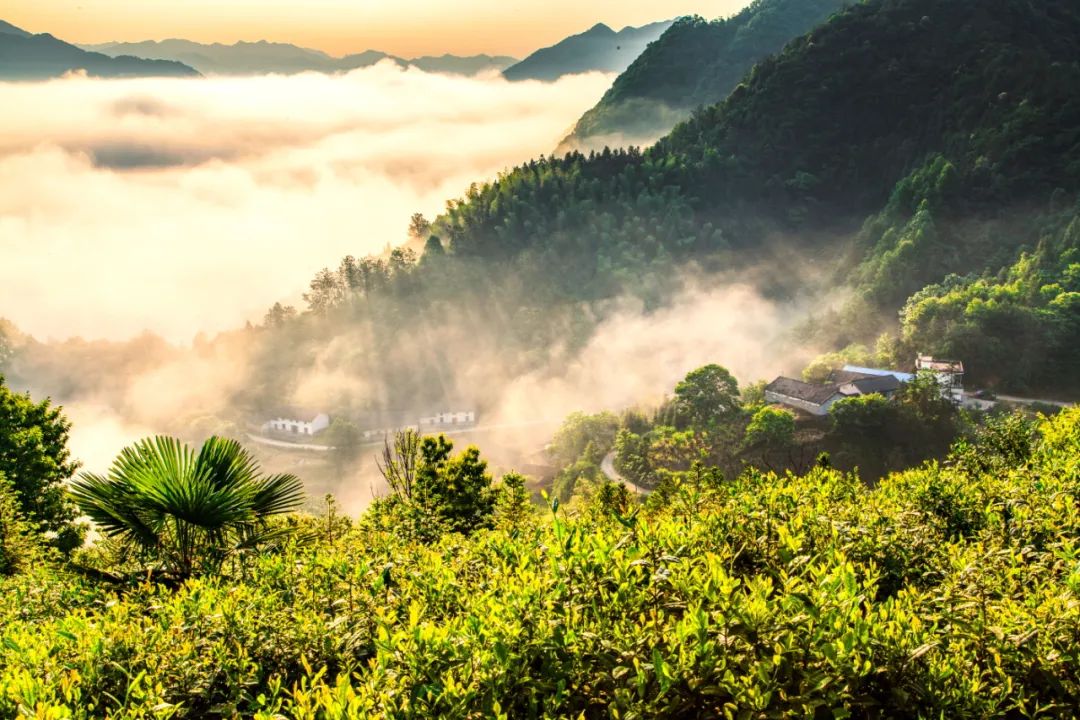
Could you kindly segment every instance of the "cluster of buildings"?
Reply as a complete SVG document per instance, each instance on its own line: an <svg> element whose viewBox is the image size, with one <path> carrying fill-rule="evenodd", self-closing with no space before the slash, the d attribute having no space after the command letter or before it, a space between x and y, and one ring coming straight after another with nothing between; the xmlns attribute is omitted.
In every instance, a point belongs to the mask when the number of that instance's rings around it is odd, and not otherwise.
<svg viewBox="0 0 1080 720"><path fill-rule="evenodd" d="M906 383L911 382L917 373L927 372L933 373L937 380L943 396L958 406L964 402L963 378L964 371L962 363L958 361L937 359L921 355L916 358L915 373L910 373L884 369L846 365L840 370L835 370L825 384L816 384L781 376L766 386L765 397L768 402L789 406L813 415L826 416L833 405L843 399L860 395L875 394L891 397Z"/></svg>
<svg viewBox="0 0 1080 720"><path fill-rule="evenodd" d="M357 415L346 418L360 429L361 438L366 441L378 440L399 431L412 428L421 432L474 425L476 421L475 410L442 410L432 413L392 412ZM305 436L315 436L330 427L331 419L329 413L307 408L282 408L262 424L263 431L278 434Z"/></svg>

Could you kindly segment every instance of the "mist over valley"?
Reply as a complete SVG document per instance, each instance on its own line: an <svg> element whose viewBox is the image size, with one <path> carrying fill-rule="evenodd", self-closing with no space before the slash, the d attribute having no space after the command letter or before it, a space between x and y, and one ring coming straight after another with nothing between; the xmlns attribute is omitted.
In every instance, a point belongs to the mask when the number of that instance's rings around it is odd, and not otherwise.
<svg viewBox="0 0 1080 720"><path fill-rule="evenodd" d="M49 15L33 0L11 0L11 22L0 21L0 625L0 717L323 718L1070 718L1080 696L1080 570L1080 23L1073 0L684 0L656 11L640 0L498 4L491 0L268 4L109 0ZM49 22L78 38L36 32Z"/></svg>

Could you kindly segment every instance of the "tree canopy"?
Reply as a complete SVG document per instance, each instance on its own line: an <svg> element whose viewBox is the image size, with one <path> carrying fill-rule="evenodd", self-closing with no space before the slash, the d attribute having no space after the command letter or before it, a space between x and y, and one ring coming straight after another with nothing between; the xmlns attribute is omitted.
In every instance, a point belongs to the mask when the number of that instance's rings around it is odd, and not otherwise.
<svg viewBox="0 0 1080 720"><path fill-rule="evenodd" d="M82 543L82 530L75 522L77 511L66 495L65 484L78 469L78 463L72 459L68 446L70 423L59 408L53 406L49 400L34 402L29 395L12 392L0 375L0 474L6 478L17 500L19 511L28 523L49 534L61 549L70 550Z"/></svg>

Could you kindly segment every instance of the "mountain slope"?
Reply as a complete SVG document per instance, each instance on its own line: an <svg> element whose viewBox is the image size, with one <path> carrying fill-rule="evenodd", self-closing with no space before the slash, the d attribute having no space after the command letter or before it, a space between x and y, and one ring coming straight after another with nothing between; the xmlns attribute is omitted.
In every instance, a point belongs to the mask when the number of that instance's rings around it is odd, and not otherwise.
<svg viewBox="0 0 1080 720"><path fill-rule="evenodd" d="M686 118L693 108L722 101L754 64L768 55L778 52L790 40L805 33L854 0L757 0L732 18L710 22L698 17L681 18L653 43L619 76L600 102L580 119L573 132L560 146L560 151L602 147L606 144L648 144Z"/></svg>
<svg viewBox="0 0 1080 720"><path fill-rule="evenodd" d="M18 36L27 37L31 36L32 34L0 19L0 34L10 34Z"/></svg>
<svg viewBox="0 0 1080 720"><path fill-rule="evenodd" d="M218 43L206 44L180 39L169 39L161 41L147 41L130 43L116 42L85 47L111 56L126 55L183 62L206 74L240 74L269 72L282 73L293 73L308 70L330 71L336 68L334 59L322 52L284 43L256 42L240 42L230 45Z"/></svg>
<svg viewBox="0 0 1080 720"><path fill-rule="evenodd" d="M403 67L411 65L429 72L472 75L501 70L514 62L513 58L482 55L467 57L447 55L440 57L425 57L409 60L396 57L383 52L371 50L338 58L319 51L285 43L257 42L239 42L229 45L219 43L205 44L179 39L130 43L114 42L84 47L112 56L125 54L158 59L176 60L190 65L203 73L228 75L273 73L290 74L311 71L330 73L346 71L370 66L384 60L390 60Z"/></svg>
<svg viewBox="0 0 1080 720"><path fill-rule="evenodd" d="M780 56L762 61L728 99L697 114L645 153L535 161L480 189L455 206L443 223L463 248L489 249L489 230L527 246L543 237L560 214L565 219L576 195L589 198L591 210L578 221L586 225L609 204L635 199L643 189L680 196L703 217L723 217L748 210L795 227L856 223L884 205L897 183L922 167L934 153L947 154L957 173L957 209L992 208L1042 196L1059 187L1075 190L1080 179L1080 9L1065 0L878 0L850 8L807 36L794 41ZM512 211L516 200L528 197L543 205L530 207L528 228ZM635 178L630 185L618 182L622 174Z"/></svg>
<svg viewBox="0 0 1080 720"><path fill-rule="evenodd" d="M434 226L455 255L516 268L533 290L586 301L628 293L661 303L665 280L688 262L709 268L767 264L770 292L794 293L800 285L799 257L814 256L852 293L852 305L820 326L813 343L873 343L911 294L952 274L992 277L1016 263L1024 250L1040 243L1050 207L1080 216L1080 92L1080 7L1068 0L873 0L847 9L773 57L760 62L727 99L696 114L646 152L624 151L534 160L453 202ZM1054 382L1054 378L1009 375L1001 366L981 374L1012 386ZM919 350L947 352L945 335ZM1074 347L1080 336L1054 340L1054 347Z"/></svg>
<svg viewBox="0 0 1080 720"><path fill-rule="evenodd" d="M622 72L643 51L648 44L656 39L671 25L671 20L649 24L638 28L628 27L618 32L603 24L598 24L586 32L566 38L553 46L538 50L521 62L506 69L503 74L507 79L515 81L526 80L553 81L564 75L595 71L608 72Z"/></svg>
<svg viewBox="0 0 1080 720"><path fill-rule="evenodd" d="M129 56L111 57L95 52L88 52L47 34L34 35L0 31L0 79L13 80L31 80L58 77L72 71L83 70L90 76L101 77L138 77L151 76L190 77L199 75L196 70L179 62L143 59Z"/></svg>

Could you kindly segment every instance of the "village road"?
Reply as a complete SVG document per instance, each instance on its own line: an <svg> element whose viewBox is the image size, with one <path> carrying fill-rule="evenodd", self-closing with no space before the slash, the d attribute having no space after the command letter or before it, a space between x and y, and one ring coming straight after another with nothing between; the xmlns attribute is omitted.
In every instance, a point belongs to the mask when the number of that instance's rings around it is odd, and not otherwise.
<svg viewBox="0 0 1080 720"><path fill-rule="evenodd" d="M608 478L614 482L620 482L626 485L628 489L639 495L646 496L650 494L651 490L639 486L620 475L614 467L614 460L615 454L613 450L607 454L602 460L601 465L601 470Z"/></svg>

